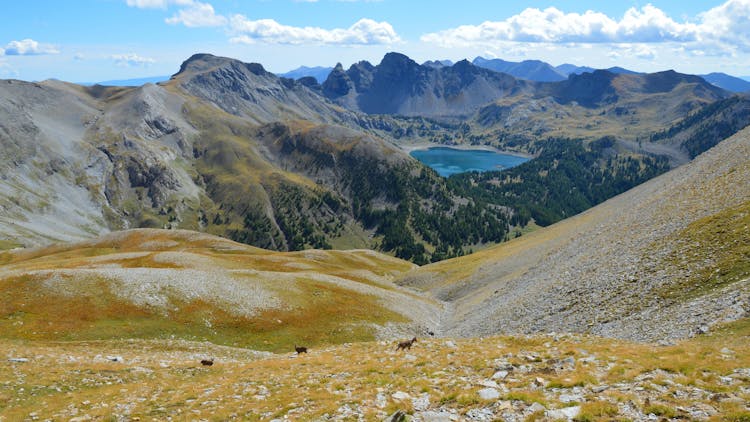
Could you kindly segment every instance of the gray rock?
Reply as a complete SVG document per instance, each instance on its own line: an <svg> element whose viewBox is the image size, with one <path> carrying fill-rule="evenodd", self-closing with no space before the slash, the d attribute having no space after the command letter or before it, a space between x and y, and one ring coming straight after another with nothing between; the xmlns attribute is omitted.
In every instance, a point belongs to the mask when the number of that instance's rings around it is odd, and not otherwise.
<svg viewBox="0 0 750 422"><path fill-rule="evenodd" d="M592 392L597 394L607 390L610 387L607 385L599 385L601 386L596 386L591 388Z"/></svg>
<svg viewBox="0 0 750 422"><path fill-rule="evenodd" d="M394 393L390 396L395 400L406 400L411 398L411 396L404 392L398 391Z"/></svg>
<svg viewBox="0 0 750 422"><path fill-rule="evenodd" d="M491 380L486 380L479 382L479 385L490 388L498 388L500 387L495 381Z"/></svg>
<svg viewBox="0 0 750 422"><path fill-rule="evenodd" d="M450 422L454 421L459 420L458 415L451 413L447 412L427 411L415 413L414 418L415 421L430 422Z"/></svg>
<svg viewBox="0 0 750 422"><path fill-rule="evenodd" d="M482 408L478 409L476 408L469 410L466 414L466 418L471 421L478 421L482 422L487 421L491 421L495 420L493 410L486 408Z"/></svg>
<svg viewBox="0 0 750 422"><path fill-rule="evenodd" d="M527 409L532 413L533 413L546 410L546 408L541 404L537 402L535 402Z"/></svg>
<svg viewBox="0 0 750 422"><path fill-rule="evenodd" d="M501 371L498 371L493 374L492 379L500 379L500 380L504 379L508 376L509 372L504 370L499 370Z"/></svg>
<svg viewBox="0 0 750 422"><path fill-rule="evenodd" d="M584 399L581 395L569 394L563 394L558 397L559 401L563 403L580 402Z"/></svg>
<svg viewBox="0 0 750 422"><path fill-rule="evenodd" d="M420 396L412 399L412 405L414 410L419 411L423 411L429 408L430 404L430 396L428 393L424 393Z"/></svg>
<svg viewBox="0 0 750 422"><path fill-rule="evenodd" d="M387 406L387 398L385 394L381 392L379 392L376 396L375 402L375 406L381 409Z"/></svg>
<svg viewBox="0 0 750 422"><path fill-rule="evenodd" d="M549 410L546 412L546 416L551 419L562 419L571 420L576 417L580 414L581 406L574 406L560 409Z"/></svg>
<svg viewBox="0 0 750 422"><path fill-rule="evenodd" d="M484 400L492 400L496 399L500 397L500 394L498 390L494 388L485 388L478 391L478 393L479 397Z"/></svg>

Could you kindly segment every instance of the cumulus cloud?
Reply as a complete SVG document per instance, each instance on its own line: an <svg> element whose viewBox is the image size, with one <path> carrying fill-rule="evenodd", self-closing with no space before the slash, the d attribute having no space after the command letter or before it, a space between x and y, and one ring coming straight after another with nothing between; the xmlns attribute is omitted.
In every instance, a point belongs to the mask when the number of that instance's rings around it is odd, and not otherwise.
<svg viewBox="0 0 750 422"><path fill-rule="evenodd" d="M401 41L394 29L388 22L379 22L369 19L361 19L348 28L327 29L316 27L297 27L282 24L272 19L252 20L243 15L237 14L229 18L216 12L212 4L195 0L126 0L127 6L142 8L159 8L166 9L173 5L178 7L174 14L164 21L174 26L181 24L187 27L224 27L231 36L230 42L244 44L263 43L301 45L306 44L329 45L364 45L393 44ZM319 0L294 0L300 2L316 2ZM353 0L357 1L380 1L378 0Z"/></svg>
<svg viewBox="0 0 750 422"><path fill-rule="evenodd" d="M659 9L649 4L640 9L632 8L627 11L621 20L617 21L600 12L588 11L582 14L576 13L565 13L554 7L542 10L535 8L527 8L519 14L502 21L488 21L478 25L465 25L439 32L426 34L421 37L423 41L446 46L485 45L500 41L508 41L538 43L616 43L635 42L692 41L697 39L698 29L697 24L676 22Z"/></svg>
<svg viewBox="0 0 750 422"><path fill-rule="evenodd" d="M423 35L422 41L447 47L466 46L489 46L500 41L538 43L631 43L635 44L672 43L687 45L691 48L720 51L722 55L735 49L750 52L750 0L729 0L724 3L698 15L695 22L678 22L660 9L650 4L640 8L629 8L619 21L599 12L589 11L582 13L565 13L553 7L542 10L535 8L527 8L519 14L500 21L489 21L476 25L466 25ZM649 56L648 52L644 50L638 54Z"/></svg>
<svg viewBox="0 0 750 422"><path fill-rule="evenodd" d="M43 44L31 39L24 39L20 41L12 41L5 46L4 51L4 55L35 55L58 54L59 50L55 46L48 44Z"/></svg>
<svg viewBox="0 0 750 422"><path fill-rule="evenodd" d="M188 27L209 27L222 26L227 23L227 18L216 13L214 8L211 4L202 2L195 0L125 0L128 6L144 9L166 9L172 6L180 7L172 17L165 19L165 22L173 25L182 24Z"/></svg>
<svg viewBox="0 0 750 422"><path fill-rule="evenodd" d="M126 67L130 67L147 66L155 62L155 60L151 58L145 57L140 56L134 53L130 53L128 54L115 54L110 56L111 60L112 58L118 66Z"/></svg>
<svg viewBox="0 0 750 422"><path fill-rule="evenodd" d="M711 9L699 15L700 23L699 28L701 41L707 43L712 43L725 46L725 50L738 49L746 52L750 52L750 18L750 0L729 0L721 5Z"/></svg>
<svg viewBox="0 0 750 422"><path fill-rule="evenodd" d="M191 0L126 0L126 3L128 6L140 8L155 8L166 9L170 5L189 5L194 2Z"/></svg>
<svg viewBox="0 0 750 422"><path fill-rule="evenodd" d="M235 35L230 41L236 43L242 43L251 44L257 41L279 44L307 44L352 45L391 44L400 42L400 38L390 24L386 22L379 22L369 19L361 19L348 28L325 29L316 27L298 27L283 25L272 19L250 20L242 15L234 15L230 21L230 28Z"/></svg>
<svg viewBox="0 0 750 422"><path fill-rule="evenodd" d="M212 5L207 3L193 2L192 4L180 10L173 16L164 20L169 24L175 25L180 23L188 27L207 27L222 26L227 23L226 17L216 14Z"/></svg>

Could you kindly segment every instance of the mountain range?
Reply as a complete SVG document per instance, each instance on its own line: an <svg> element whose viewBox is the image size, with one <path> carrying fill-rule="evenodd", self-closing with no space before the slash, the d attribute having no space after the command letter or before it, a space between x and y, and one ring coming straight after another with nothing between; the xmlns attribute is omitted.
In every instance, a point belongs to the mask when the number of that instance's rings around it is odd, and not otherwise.
<svg viewBox="0 0 750 422"><path fill-rule="evenodd" d="M319 321L328 342L411 333L461 336L554 331L577 332L648 341L686 337L719 322L747 316L746 209L750 197L748 176L750 101L692 76L670 71L648 74L626 74L600 70L553 82L527 81L461 61L450 66L421 65L398 53L388 53L378 65L362 61L345 70L339 64L321 85L276 76L259 65L202 53L191 56L167 82L133 87L84 86L60 82L0 81L0 210L1 248L24 248L0 254L2 288L13 301L3 305L3 315L17 315L22 324L6 319L4 332L24 337L38 312L64 312L70 325L32 331L50 340L61 334L86 339L132 327L129 317L149 320L139 337L153 335L147 327L166 327L177 335L186 335L173 319L194 327L203 315L218 328L199 333L226 344L248 329L243 339L259 346L275 331L284 340L271 347L288 347L304 325L297 312ZM401 146L427 143L496 145L527 153L535 158L511 170L443 179L411 157ZM241 315L230 297L242 289L255 290L264 301ZM106 325L84 328L82 309L92 309ZM333 315L305 302L311 294ZM321 251L368 248L390 253L391 257L372 251ZM367 301L370 317L356 311ZM26 301L30 297L46 298L44 304Z"/></svg>
<svg viewBox="0 0 750 422"><path fill-rule="evenodd" d="M648 142L662 128L730 95L697 77L670 72L625 75L602 71L577 75L556 83L525 81L463 62L441 67L419 65L404 55L390 52L377 66L362 61L345 70L338 65L321 86L276 76L259 65L200 53L190 57L167 82L133 87L82 86L56 81L33 83L11 80L0 82L0 142L4 148L0 227L7 245L42 245L53 241L82 239L115 230L138 227L198 229L257 246L278 249L374 247L420 263L459 255L476 246L506 240L514 224L528 225L530 216L549 223L605 199L665 170L653 154L666 154L675 165L689 159L683 134L690 124L656 142ZM590 142L611 135L615 143L599 151L604 189L563 212L551 212L558 204L495 203L467 186L448 183L396 146L405 142L484 143L544 157L535 163L549 171L561 157L543 153L540 139L581 138ZM739 130L747 120L741 100L735 107L729 132ZM698 154L727 134L727 128L694 145L692 154ZM642 163L627 172L614 170L630 161ZM717 122L726 122L730 115L723 111ZM460 220L464 236L454 233Z"/></svg>
<svg viewBox="0 0 750 422"><path fill-rule="evenodd" d="M519 62L508 61L496 58L488 59L479 56L471 61L476 66L511 75L519 79L541 82L558 82L566 79L571 75L576 75L584 73L592 73L596 70L604 70L617 74L630 74L643 73L616 66L604 69L597 69L592 67L567 64L555 66L539 60L526 60ZM719 72L698 75L710 83L718 87L735 93L750 92L750 80L745 77L737 77ZM298 68L279 75L287 78L298 79L305 77L313 77L319 84L323 83L334 68L330 67L310 67L302 66ZM449 60L435 60L426 62L421 65L436 68L453 66L453 62Z"/></svg>

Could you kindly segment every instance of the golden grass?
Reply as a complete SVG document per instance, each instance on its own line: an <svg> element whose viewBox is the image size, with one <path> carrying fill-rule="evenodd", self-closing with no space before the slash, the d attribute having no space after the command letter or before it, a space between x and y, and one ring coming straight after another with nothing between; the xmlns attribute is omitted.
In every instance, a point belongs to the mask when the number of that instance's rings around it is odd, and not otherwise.
<svg viewBox="0 0 750 422"><path fill-rule="evenodd" d="M395 352L395 342L374 342L312 347L307 355L295 356L290 352L267 356L254 356L244 349L220 347L207 343L132 340L128 341L59 342L0 340L0 349L9 357L30 357L32 362L0 365L0 416L10 420L24 419L33 411L41 418L70 419L72 403L78 414L99 418L117 414L144 419L188 418L264 420L275 418L309 420L338 414L344 403L359 410L367 420L381 419L397 410L414 411L412 402L390 397L399 390L414 398L428 393L432 410L441 407L458 410L458 415L494 404L480 399L477 392L483 387L475 382L490 378L498 360L540 368L547 366L545 355L554 358L572 356L579 360L575 369L558 373L559 377L590 376L597 385L631 381L640 374L651 374L682 355L680 366L695 368L695 374L713 374L702 378L702 389L717 388L747 398L739 389L742 384L722 385L719 377L731 374L734 369L750 367L750 323L745 321L715 332L714 338L702 337L670 347L656 347L589 337L567 336L555 341L548 337L495 337L480 339L453 339L454 348L441 339L420 339L409 352ZM615 388L584 397L578 421L623 419L614 403L634 401L641 411L667 417L680 415L676 408L693 406L695 398L677 399L670 390L657 391L645 383L650 403L645 404L643 396L624 395ZM531 386L540 371L516 372L500 383L510 390L500 400L527 404L540 403L552 409L567 405ZM706 396L702 401L717 408L716 420L747 420L747 409L738 404L718 404ZM604 370L609 361L627 366L630 376L613 379ZM213 356L217 362L210 368L201 368L197 360ZM109 355L123 356L125 362L110 362L101 357ZM734 355L729 360L718 351L731 346ZM540 357L539 362L531 362L524 357L532 353ZM385 401L383 408L375 405L378 393ZM585 356L596 356L597 362L580 361Z"/></svg>
<svg viewBox="0 0 750 422"><path fill-rule="evenodd" d="M750 278L750 200L715 214L694 221L674 236L675 242L682 246L672 252L663 262L664 267L687 267L692 270L692 274L666 286L659 292L663 297L688 299L726 285Z"/></svg>
<svg viewBox="0 0 750 422"><path fill-rule="evenodd" d="M289 350L296 343L314 345L373 340L376 325L408 322L404 316L388 308L379 297L311 278L309 273L376 287L376 291L393 291L397 289L387 280L413 267L411 263L369 251L312 251L285 253L267 251L207 235L186 231L135 230L104 237L95 241L10 253L4 268L15 273L0 278L0 295L5 298L0 304L0 337L9 339L84 340L132 338L179 338L276 351ZM259 285L281 300L281 307L261 308L253 316L243 316L220 302L169 294L167 308L135 304L116 294L110 281L95 274L80 272L64 273L57 270L96 268L101 265L123 268L193 268L205 271L255 270L264 276L249 276L246 282ZM276 283L274 274L284 275L283 283ZM402 291L415 300L425 300ZM164 252L171 253L166 257L159 257Z"/></svg>

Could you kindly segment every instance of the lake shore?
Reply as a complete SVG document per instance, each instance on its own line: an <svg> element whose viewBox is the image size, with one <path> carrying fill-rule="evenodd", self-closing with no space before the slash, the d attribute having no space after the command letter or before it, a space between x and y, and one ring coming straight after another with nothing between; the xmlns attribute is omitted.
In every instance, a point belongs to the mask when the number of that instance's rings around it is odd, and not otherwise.
<svg viewBox="0 0 750 422"><path fill-rule="evenodd" d="M427 142L420 142L418 143L414 143L394 144L404 151L409 154L414 151L421 150L425 150L438 147L455 149L458 150L479 150L490 151L508 155L531 159L535 157L530 154L514 151L503 150L489 145L466 145L462 144L458 145L452 145Z"/></svg>

